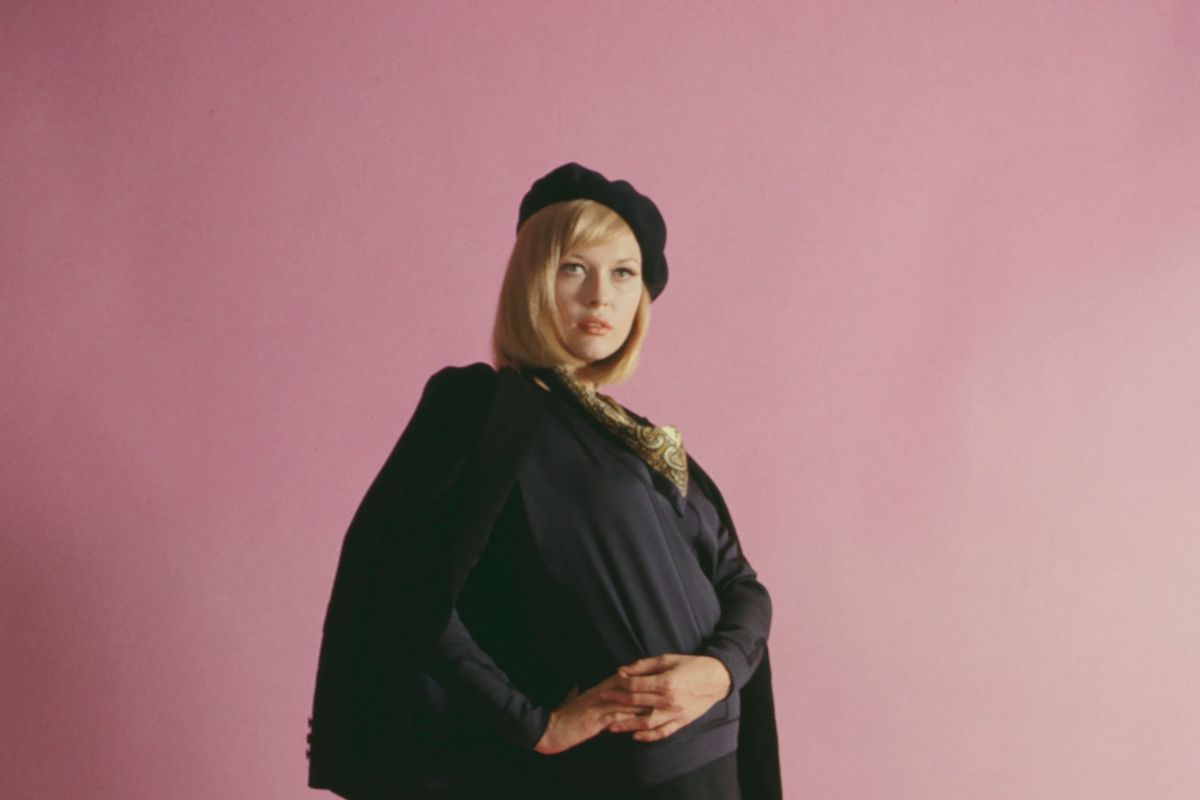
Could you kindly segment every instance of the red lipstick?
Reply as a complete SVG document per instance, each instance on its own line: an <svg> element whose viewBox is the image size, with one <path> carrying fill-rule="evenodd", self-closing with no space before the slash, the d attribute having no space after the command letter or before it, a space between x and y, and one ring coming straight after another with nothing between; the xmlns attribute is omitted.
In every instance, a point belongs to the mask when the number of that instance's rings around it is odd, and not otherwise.
<svg viewBox="0 0 1200 800"><path fill-rule="evenodd" d="M578 325L584 332L595 335L603 335L611 330L611 325L598 317L588 316L579 321Z"/></svg>

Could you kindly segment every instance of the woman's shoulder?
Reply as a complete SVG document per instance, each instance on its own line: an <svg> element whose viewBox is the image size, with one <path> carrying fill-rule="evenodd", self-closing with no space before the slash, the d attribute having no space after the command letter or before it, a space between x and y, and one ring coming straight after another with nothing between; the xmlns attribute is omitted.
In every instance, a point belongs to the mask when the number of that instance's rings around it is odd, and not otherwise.
<svg viewBox="0 0 1200 800"><path fill-rule="evenodd" d="M534 380L524 373L510 366L495 367L490 363L480 361L461 366L453 365L446 366L432 373L426 383L426 391L463 396L480 400L491 398L498 384L505 381L522 385L535 386Z"/></svg>
<svg viewBox="0 0 1200 800"><path fill-rule="evenodd" d="M513 384L528 388L535 385L522 374L508 365L498 368L486 362L479 361L464 365L448 365L437 370L427 379L422 396L421 404L438 406L444 410L453 410L463 413L484 413L496 397L502 383L508 382L510 396Z"/></svg>
<svg viewBox="0 0 1200 800"><path fill-rule="evenodd" d="M440 368L429 377L426 383L426 390L461 393L478 396L479 392L487 390L494 386L498 376L497 370L490 364L481 361L462 366L450 365Z"/></svg>
<svg viewBox="0 0 1200 800"><path fill-rule="evenodd" d="M426 380L417 405L414 421L420 424L442 424L456 418L462 420L484 414L493 394L497 373L488 363L476 362L465 366L449 365L436 370Z"/></svg>

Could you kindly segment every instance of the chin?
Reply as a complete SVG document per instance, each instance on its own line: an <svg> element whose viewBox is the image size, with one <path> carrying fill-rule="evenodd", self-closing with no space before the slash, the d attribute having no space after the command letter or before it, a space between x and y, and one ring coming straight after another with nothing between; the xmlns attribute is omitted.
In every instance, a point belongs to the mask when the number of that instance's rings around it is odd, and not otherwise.
<svg viewBox="0 0 1200 800"><path fill-rule="evenodd" d="M599 348L594 346L585 348L571 347L572 354L590 364L600 361L614 354L619 349L615 347L607 348Z"/></svg>

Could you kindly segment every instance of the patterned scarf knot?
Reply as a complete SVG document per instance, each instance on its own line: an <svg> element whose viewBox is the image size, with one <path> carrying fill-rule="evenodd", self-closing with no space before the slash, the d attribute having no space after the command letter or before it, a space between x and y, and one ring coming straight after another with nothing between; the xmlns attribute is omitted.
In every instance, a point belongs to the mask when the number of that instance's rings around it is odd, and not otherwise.
<svg viewBox="0 0 1200 800"><path fill-rule="evenodd" d="M632 418L622 405L609 396L589 388L573 376L565 365L558 364L550 368L550 372L557 378L560 384L569 390L602 426L616 436L644 461L648 467L663 476L678 488L682 496L686 497L688 489L687 457L681 434L675 426L644 424Z"/></svg>

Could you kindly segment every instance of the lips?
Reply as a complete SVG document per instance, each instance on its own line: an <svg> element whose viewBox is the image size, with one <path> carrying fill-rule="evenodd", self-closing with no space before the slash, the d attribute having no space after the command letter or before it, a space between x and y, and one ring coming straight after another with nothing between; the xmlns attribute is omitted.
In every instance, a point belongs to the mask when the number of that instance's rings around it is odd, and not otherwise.
<svg viewBox="0 0 1200 800"><path fill-rule="evenodd" d="M611 330L611 326L599 318L589 317L579 321L578 326L587 333L596 334L601 334L606 333Z"/></svg>

